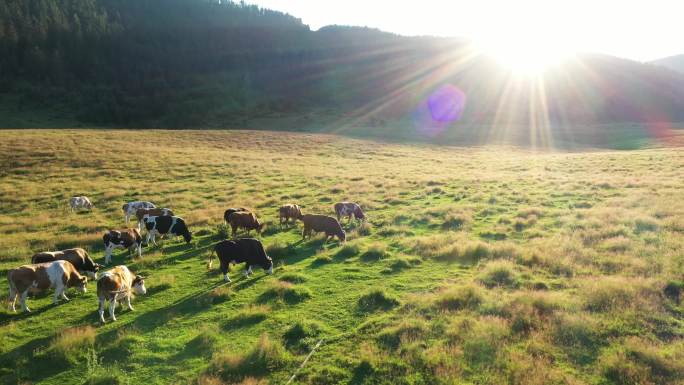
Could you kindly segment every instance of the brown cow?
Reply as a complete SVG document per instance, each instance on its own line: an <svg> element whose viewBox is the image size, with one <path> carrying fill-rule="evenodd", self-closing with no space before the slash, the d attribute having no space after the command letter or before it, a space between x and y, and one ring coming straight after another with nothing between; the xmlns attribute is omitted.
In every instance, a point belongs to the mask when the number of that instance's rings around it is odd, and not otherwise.
<svg viewBox="0 0 684 385"><path fill-rule="evenodd" d="M15 312L16 297L20 294L20 301L23 311L30 312L26 304L26 300L29 289L33 288L42 291L46 290L50 288L55 288L55 293L52 304L56 304L60 295L64 300L69 300L65 294L67 288L71 287L75 287L82 292L86 292L87 277L80 275L73 265L69 261L59 260L54 262L26 265L13 269L8 272L9 291L9 310Z"/></svg>
<svg viewBox="0 0 684 385"><path fill-rule="evenodd" d="M97 292L99 305L98 310L101 323L105 323L104 314L104 309L105 301L109 301L109 311L112 321L117 321L114 313L117 302L121 302L126 301L129 310L134 310L131 304L133 293L142 295L146 293L144 278L131 272L125 265L120 265L102 274L101 278L97 282Z"/></svg>
<svg viewBox="0 0 684 385"><path fill-rule="evenodd" d="M230 215L236 212L249 212L251 211L245 208L228 208L224 213L224 220L227 226L229 223L229 221Z"/></svg>
<svg viewBox="0 0 684 385"><path fill-rule="evenodd" d="M138 230L142 230L143 224L143 219L147 217L154 216L173 216L175 215L171 209L165 208L141 208L137 209L135 214L138 221Z"/></svg>
<svg viewBox="0 0 684 385"><path fill-rule="evenodd" d="M235 212L230 215L228 219L232 230L232 236L235 237L236 235L237 229L242 228L246 229L248 234L253 229L260 233L264 225L263 223L260 223L255 214L250 212Z"/></svg>
<svg viewBox="0 0 684 385"><path fill-rule="evenodd" d="M43 252L33 255L31 262L33 264L52 262L56 260L64 260L68 261L80 272L87 275L92 279L97 279L97 273L101 265L94 262L88 254L87 251L81 248L74 248L60 251L48 252Z"/></svg>
<svg viewBox="0 0 684 385"><path fill-rule="evenodd" d="M110 262L113 249L118 248L127 248L130 257L132 247L138 250L138 257L141 257L142 239L139 229L121 229L119 230L110 230L103 235L103 241L105 248L105 265Z"/></svg>
<svg viewBox="0 0 684 385"><path fill-rule="evenodd" d="M317 232L323 232L327 235L325 242L336 235L341 242L346 242L346 233L342 228L338 220L332 217L324 215L306 214L301 217L304 224L304 229L302 235L304 240L308 236L310 236L312 231Z"/></svg>
<svg viewBox="0 0 684 385"><path fill-rule="evenodd" d="M290 218L293 219L293 224L297 222L295 221L302 218L302 214L300 206L296 204L287 204L280 207L279 212L279 222L282 227L283 223L288 224Z"/></svg>

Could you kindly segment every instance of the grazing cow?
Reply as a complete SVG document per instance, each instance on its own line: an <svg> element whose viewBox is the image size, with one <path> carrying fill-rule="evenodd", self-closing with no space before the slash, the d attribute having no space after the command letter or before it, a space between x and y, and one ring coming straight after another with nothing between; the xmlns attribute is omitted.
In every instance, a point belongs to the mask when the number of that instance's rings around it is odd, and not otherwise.
<svg viewBox="0 0 684 385"><path fill-rule="evenodd" d="M156 246L156 235L158 234L162 235L183 236L184 240L188 243L193 239L183 219L179 217L171 216L151 216L143 219L147 234L146 244L149 245L150 239Z"/></svg>
<svg viewBox="0 0 684 385"><path fill-rule="evenodd" d="M103 235L103 240L105 248L105 264L108 264L111 260L112 251L116 248L124 248L128 249L128 254L130 257L132 248L136 248L138 253L138 257L141 257L142 237L139 230L135 229L121 229L117 230L111 230Z"/></svg>
<svg viewBox="0 0 684 385"><path fill-rule="evenodd" d="M253 229L260 233L264 225L263 223L260 223L255 214L250 212L234 212L229 217L229 223L231 227L232 231L232 236L235 237L236 233L239 228L244 228L249 233Z"/></svg>
<svg viewBox="0 0 684 385"><path fill-rule="evenodd" d="M150 209L143 208L136 210L135 214L138 221L138 230L142 230L143 223L143 219L147 217L154 216L174 216L173 211L167 208L154 208Z"/></svg>
<svg viewBox="0 0 684 385"><path fill-rule="evenodd" d="M279 222L282 227L283 223L288 224L290 218L294 219L293 220L293 224L297 222L295 221L302 218L302 214L300 206L293 204L287 204L280 207L279 212Z"/></svg>
<svg viewBox="0 0 684 385"><path fill-rule="evenodd" d="M69 204L70 204L71 211L82 209L92 210L94 206L89 198L85 196L77 196L70 198Z"/></svg>
<svg viewBox="0 0 684 385"><path fill-rule="evenodd" d="M210 255L209 268L211 268L213 261L213 255L215 252L220 261L220 269L224 276L224 281L231 282L228 273L230 270L230 264L246 263L247 269L244 274L247 276L252 273L252 266L260 266L270 274L273 274L273 261L266 253L262 244L259 240L251 238L242 238L235 240L225 240L216 244L214 248L214 252Z"/></svg>
<svg viewBox="0 0 684 385"><path fill-rule="evenodd" d="M346 233L342 228L338 220L332 217L324 215L306 214L301 217L304 224L304 229L302 235L304 240L308 236L310 236L312 231L317 232L324 232L326 235L326 244L330 237L331 238L335 236L342 242L346 242Z"/></svg>
<svg viewBox="0 0 684 385"><path fill-rule="evenodd" d="M122 209L124 213L126 225L129 223L129 218L135 215L137 210L142 208L151 209L156 207L153 203L145 201L132 201L134 202L129 202L123 205Z"/></svg>
<svg viewBox="0 0 684 385"><path fill-rule="evenodd" d="M109 301L109 313L112 321L117 321L114 313L117 302L121 302L125 301L129 310L134 310L131 304L133 293L141 295L145 294L146 290L143 277L133 273L124 265L119 265L104 273L97 282L97 292L99 304L98 311L101 323L105 323L104 312L105 301Z"/></svg>
<svg viewBox="0 0 684 385"><path fill-rule="evenodd" d="M30 312L26 304L26 300L29 289L36 289L43 291L51 288L55 288L55 293L52 304L56 304L60 295L64 300L69 300L65 294L67 288L71 287L75 287L82 292L86 292L87 277L80 275L73 265L69 261L59 260L54 262L26 265L13 269L8 272L9 291L9 310L15 312L16 297L20 294L20 301L23 311Z"/></svg>
<svg viewBox="0 0 684 385"><path fill-rule="evenodd" d="M245 208L228 208L224 213L224 220L227 226L229 223L229 219L230 215L236 212L249 212L249 210Z"/></svg>
<svg viewBox="0 0 684 385"><path fill-rule="evenodd" d="M338 221L340 221L342 217L348 217L350 223L353 215L355 219L363 221L366 217L358 204L351 202L340 202L333 205L337 216Z"/></svg>
<svg viewBox="0 0 684 385"><path fill-rule="evenodd" d="M64 260L69 261L79 272L88 276L92 279L96 279L98 270L102 266L99 264L94 262L85 250L81 248L74 248L60 251L48 252L43 252L33 255L31 262L33 264L52 262L56 260Z"/></svg>

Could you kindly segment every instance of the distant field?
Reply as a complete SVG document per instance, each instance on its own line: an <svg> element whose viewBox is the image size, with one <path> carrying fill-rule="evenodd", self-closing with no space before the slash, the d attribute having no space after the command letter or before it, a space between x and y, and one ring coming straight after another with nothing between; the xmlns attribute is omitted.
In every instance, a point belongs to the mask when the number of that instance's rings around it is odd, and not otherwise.
<svg viewBox="0 0 684 385"><path fill-rule="evenodd" d="M125 251L116 250L113 260L147 276L148 294L134 299L135 312L117 309L117 321L99 325L94 283L86 294L70 292L71 302L52 306L50 294L29 299L30 315L0 311L0 378L2 383L88 384L284 384L315 345L324 341L292 383L302 384L683 384L684 370L684 151L680 146L627 151L535 152L507 147L456 147L381 143L326 135L239 131L33 130L0 132L0 289L6 291L6 270L28 262L33 252L81 246L102 263L101 232L124 225L120 206L128 200L150 200L185 217L195 237L190 247L179 240L163 240L158 247L144 247L142 259L128 259ZM277 266L272 277L257 268L253 277L244 279L241 266L232 272L233 284L224 285L217 270L206 270L210 246L223 236L222 211L231 206L251 207L268 224L262 238ZM283 203L298 202L306 212L333 214L332 203L343 200L358 201L367 212L369 223L346 225L349 242L322 244L321 236L301 243L301 226L279 229L276 209ZM96 207L93 212L69 213L68 197L82 194L91 197Z"/></svg>

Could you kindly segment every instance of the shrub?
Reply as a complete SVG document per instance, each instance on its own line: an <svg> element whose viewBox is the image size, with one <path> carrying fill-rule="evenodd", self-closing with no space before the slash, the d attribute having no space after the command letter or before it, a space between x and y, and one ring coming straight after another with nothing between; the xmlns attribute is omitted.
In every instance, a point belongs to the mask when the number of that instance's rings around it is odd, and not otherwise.
<svg viewBox="0 0 684 385"><path fill-rule="evenodd" d="M316 321L306 320L300 320L294 324L284 333L283 337L285 341L285 345L290 349L293 349L297 351L308 351L312 349L317 342L319 337L324 331L324 327Z"/></svg>
<svg viewBox="0 0 684 385"><path fill-rule="evenodd" d="M363 221L355 230L355 231L358 235L363 236L367 236L371 234L372 232L372 225L367 221Z"/></svg>
<svg viewBox="0 0 684 385"><path fill-rule="evenodd" d="M416 265L420 265L422 261L418 258L414 257L399 257L394 259L393 259L389 266L392 271L398 271L410 268Z"/></svg>
<svg viewBox="0 0 684 385"><path fill-rule="evenodd" d="M484 285L490 288L495 287L506 287L513 288L518 286L518 281L517 274L515 271L515 266L512 262L503 260L498 260L487 263L483 269L479 279Z"/></svg>
<svg viewBox="0 0 684 385"><path fill-rule="evenodd" d="M386 258L390 255L387 250L387 246L383 243L377 242L368 246L365 252L361 254L360 259L365 262L374 262Z"/></svg>
<svg viewBox="0 0 684 385"><path fill-rule="evenodd" d="M639 234L645 232L654 232L658 230L659 226L655 220L648 218L639 218L635 220L635 233Z"/></svg>
<svg viewBox="0 0 684 385"><path fill-rule="evenodd" d="M387 293L381 289L374 289L361 296L358 301L358 306L361 311L370 312L381 310L387 311L388 310L399 305L400 301L394 295Z"/></svg>
<svg viewBox="0 0 684 385"><path fill-rule="evenodd" d="M282 258L287 256L289 248L287 245L279 241L275 241L267 246L265 250L268 255L273 258Z"/></svg>
<svg viewBox="0 0 684 385"><path fill-rule="evenodd" d="M259 298L260 302L265 302L273 300L279 301L283 301L288 304L295 304L312 297L312 293L308 288L296 286L288 282L275 281L270 288L263 292Z"/></svg>
<svg viewBox="0 0 684 385"><path fill-rule="evenodd" d="M442 310L456 311L466 309L477 309L483 301L484 297L482 289L478 286L474 285L451 287L439 294L435 301L435 306Z"/></svg>
<svg viewBox="0 0 684 385"><path fill-rule="evenodd" d="M236 315L229 319L224 323L224 328L229 329L252 326L265 320L267 317L270 310L267 306L250 306L239 311Z"/></svg>
<svg viewBox="0 0 684 385"><path fill-rule="evenodd" d="M224 223L222 223L215 226L215 238L216 238L221 240L226 239L229 237L229 233L227 225Z"/></svg>
<svg viewBox="0 0 684 385"><path fill-rule="evenodd" d="M223 353L215 354L210 365L209 370L211 374L217 375L224 380L233 382L237 381L244 380L248 377L262 377L273 371L283 367L287 363L288 359L286 352L279 342L271 340L268 335L264 333L255 344L247 353L239 354L227 352Z"/></svg>
<svg viewBox="0 0 684 385"><path fill-rule="evenodd" d="M286 282L292 283L294 284L307 282L308 278L306 275L300 273L285 273L279 277L279 280Z"/></svg>
<svg viewBox="0 0 684 385"><path fill-rule="evenodd" d="M392 349L396 349L403 344L407 344L420 339L427 334L430 328L427 322L422 319L410 319L402 321L399 325L383 329L378 335L378 341L384 345Z"/></svg>
<svg viewBox="0 0 684 385"><path fill-rule="evenodd" d="M47 350L54 355L67 361L73 363L77 362L87 353L88 349L94 346L96 335L95 329L91 326L84 326L66 329L58 333Z"/></svg>
<svg viewBox="0 0 684 385"><path fill-rule="evenodd" d="M443 223L442 224L442 228L446 230L462 230L466 224L470 221L470 217L465 214L461 213L452 213L447 215Z"/></svg>
<svg viewBox="0 0 684 385"><path fill-rule="evenodd" d="M337 252L335 256L340 259L346 259L353 256L357 255L360 251L360 247L358 243L356 242L348 242L342 246Z"/></svg>

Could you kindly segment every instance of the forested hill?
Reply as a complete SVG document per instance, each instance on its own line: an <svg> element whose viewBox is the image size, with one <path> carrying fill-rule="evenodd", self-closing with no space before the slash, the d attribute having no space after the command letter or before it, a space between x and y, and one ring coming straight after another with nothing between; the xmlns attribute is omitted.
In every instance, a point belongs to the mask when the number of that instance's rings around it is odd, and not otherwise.
<svg viewBox="0 0 684 385"><path fill-rule="evenodd" d="M403 37L366 28L327 27L315 32L293 16L227 0L3 0L0 4L0 127L22 125L21 116L35 117L38 124L42 115L88 125L144 127L241 127L255 117L300 115L317 111L326 111L345 120L376 119L383 121L411 119L431 94L448 85L463 94L464 109L457 120L476 123L525 122L542 118L552 123L580 123L684 121L684 76L657 67L600 55L585 55L546 74L542 86L514 78L491 59L474 53L467 40L421 37ZM536 99L544 100L544 112L530 107Z"/></svg>

